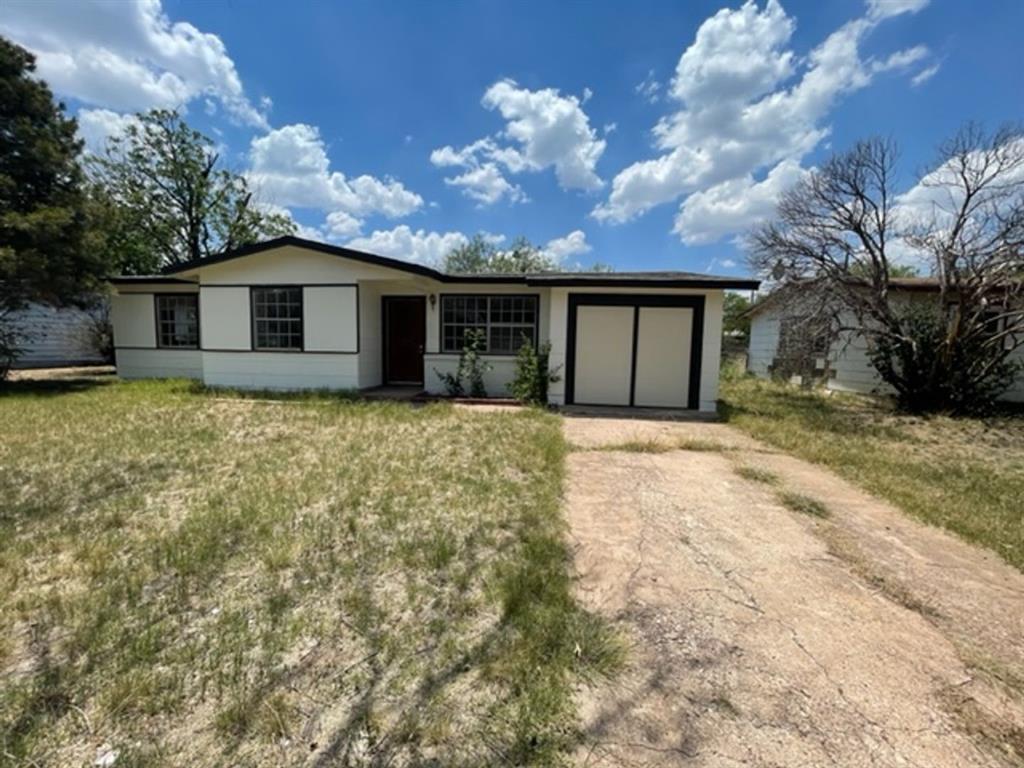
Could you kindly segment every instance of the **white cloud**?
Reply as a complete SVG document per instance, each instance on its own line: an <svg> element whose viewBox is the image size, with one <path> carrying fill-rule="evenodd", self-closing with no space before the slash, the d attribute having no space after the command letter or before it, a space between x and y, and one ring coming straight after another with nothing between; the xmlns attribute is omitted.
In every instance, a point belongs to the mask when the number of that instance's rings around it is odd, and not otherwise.
<svg viewBox="0 0 1024 768"><path fill-rule="evenodd" d="M423 199L392 178L379 179L368 174L348 179L342 172L332 170L324 143L316 127L300 123L281 127L251 141L249 180L262 197L277 205L318 209L328 214L325 224L325 231L336 237L354 234L358 231L363 219L373 214L395 218L407 215L422 207Z"/></svg>
<svg viewBox="0 0 1024 768"><path fill-rule="evenodd" d="M907 13L915 13L927 6L930 0L868 0L868 14L871 19L880 19Z"/></svg>
<svg viewBox="0 0 1024 768"><path fill-rule="evenodd" d="M369 252L375 254L437 267L442 261L443 257L453 249L466 244L469 239L462 232L452 232L440 233L421 229L414 231L406 225L400 225L390 230L376 230L370 236L355 238L347 243L348 247Z"/></svg>
<svg viewBox="0 0 1024 768"><path fill-rule="evenodd" d="M109 139L123 134L129 125L137 121L133 114L123 114L104 109L81 109L77 115L78 129L79 136L85 141L86 149L90 152L97 154L102 153L106 146Z"/></svg>
<svg viewBox="0 0 1024 768"><path fill-rule="evenodd" d="M873 70L876 72L880 72L905 69L914 64L929 56L929 49L925 46L919 45L911 48L895 52L883 61L874 63Z"/></svg>
<svg viewBox="0 0 1024 768"><path fill-rule="evenodd" d="M541 249L543 253L557 263L562 263L570 257L590 252L593 248L587 243L585 233L581 230L574 230L565 236L552 239Z"/></svg>
<svg viewBox="0 0 1024 768"><path fill-rule="evenodd" d="M471 168L458 176L445 178L445 183L450 186L461 188L466 196L476 200L482 205L491 205L506 197L511 203L528 202L528 198L520 187L509 182L503 175L496 164L492 162L486 162Z"/></svg>
<svg viewBox="0 0 1024 768"><path fill-rule="evenodd" d="M788 48L795 24L776 0L768 0L762 9L751 0L737 9L723 9L702 23L692 44L683 52L666 94L677 104L676 110L660 119L652 132L661 155L629 165L615 177L609 197L591 213L598 220L616 223L628 221L654 207L692 194L701 194L689 207L683 201L674 229L683 239L702 241L729 233L723 228L728 219L733 227L744 228L760 215L769 194L778 192L781 179L791 177L801 158L818 146L830 131L825 121L840 97L868 85L876 74L888 69L905 68L928 53L920 46L896 52L881 60L861 58L860 42L882 19L919 8L924 2L876 3L866 16L844 24L802 59ZM699 221L698 212L711 209L717 215L705 225ZM732 206L725 196L738 190L745 198ZM771 168L770 178L757 185L752 179ZM744 222L742 212L749 211L755 218Z"/></svg>
<svg viewBox="0 0 1024 768"><path fill-rule="evenodd" d="M4 2L0 8L0 31L31 50L37 57L37 72L59 95L72 97L93 106L123 112L182 107L197 97L215 97L235 121L261 128L268 128L265 113L270 104L255 108L245 94L240 77L221 39L186 22L172 22L164 12L159 0L136 0L132 2L102 2L98 0L56 0L44 2Z"/></svg>
<svg viewBox="0 0 1024 768"><path fill-rule="evenodd" d="M339 240L360 234L361 224L360 220L346 212L341 210L329 213L325 219L324 230L327 238L331 240Z"/></svg>
<svg viewBox="0 0 1024 768"><path fill-rule="evenodd" d="M448 184L462 188L463 193L483 204L492 204L502 199L518 202L526 199L521 189L504 178L506 173L538 172L553 167L561 188L594 191L604 184L596 172L596 165L607 145L591 126L582 106L593 93L586 89L581 99L571 95L564 96L556 89L529 90L510 80L502 80L489 87L481 101L485 108L498 111L506 121L505 128L493 137L485 137L461 148L444 146L434 150L429 158L436 167L461 167L466 171L458 176L445 178Z"/></svg>
<svg viewBox="0 0 1024 768"><path fill-rule="evenodd" d="M660 93L662 85L655 77L655 73L652 68L643 80L635 86L634 91L651 104L657 103L661 97Z"/></svg>
<svg viewBox="0 0 1024 768"><path fill-rule="evenodd" d="M940 64L936 63L922 70L911 78L911 84L916 87L921 85L937 74L940 68Z"/></svg>
<svg viewBox="0 0 1024 768"><path fill-rule="evenodd" d="M731 179L688 196L681 206L676 218L673 230L684 243L691 245L711 243L731 233L743 230L772 216L779 196L801 179L805 172L796 160L785 160L776 165L761 182L755 182L752 176Z"/></svg>

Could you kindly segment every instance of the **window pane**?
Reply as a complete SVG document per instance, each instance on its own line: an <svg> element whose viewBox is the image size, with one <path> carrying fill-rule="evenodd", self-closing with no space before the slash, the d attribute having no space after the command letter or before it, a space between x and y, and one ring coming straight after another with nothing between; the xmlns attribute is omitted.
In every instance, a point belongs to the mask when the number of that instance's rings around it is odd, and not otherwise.
<svg viewBox="0 0 1024 768"><path fill-rule="evenodd" d="M302 289L296 286L286 288L261 288L253 290L253 303L255 342L254 346L258 349L302 349Z"/></svg>
<svg viewBox="0 0 1024 768"><path fill-rule="evenodd" d="M535 344L537 331L537 298L533 296L499 295L487 296L454 295L442 297L441 318L441 334L442 352L458 353L463 349L467 332L473 330L483 331L486 346L483 351L495 354L513 354L524 344L524 338Z"/></svg>
<svg viewBox="0 0 1024 768"><path fill-rule="evenodd" d="M159 347L184 348L198 348L198 297L194 295L181 295L179 296L156 296L157 328L157 341Z"/></svg>

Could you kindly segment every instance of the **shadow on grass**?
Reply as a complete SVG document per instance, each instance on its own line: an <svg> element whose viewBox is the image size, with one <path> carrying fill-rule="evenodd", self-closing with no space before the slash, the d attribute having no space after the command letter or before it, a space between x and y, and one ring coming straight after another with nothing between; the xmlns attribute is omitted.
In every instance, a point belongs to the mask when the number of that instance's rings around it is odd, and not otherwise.
<svg viewBox="0 0 1024 768"><path fill-rule="evenodd" d="M111 374L105 374L94 377L41 379L26 379L0 382L0 398L14 396L33 396L48 397L86 392L98 388L108 386L117 382L116 377Z"/></svg>

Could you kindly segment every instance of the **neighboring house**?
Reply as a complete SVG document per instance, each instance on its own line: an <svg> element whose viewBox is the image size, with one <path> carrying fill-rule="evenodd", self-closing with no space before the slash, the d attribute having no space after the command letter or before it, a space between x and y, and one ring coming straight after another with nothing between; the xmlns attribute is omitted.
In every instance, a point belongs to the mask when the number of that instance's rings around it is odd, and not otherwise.
<svg viewBox="0 0 1024 768"><path fill-rule="evenodd" d="M751 326L747 364L747 370L761 377L769 377L787 368L784 350L788 334L804 337L807 342L808 330L793 310L793 302L799 299L794 288L773 292L754 305L747 313L751 318ZM866 338L859 334L845 333L836 338L824 337L810 364L831 390L887 394L892 392L891 387L881 380L868 358ZM893 302L933 301L939 285L933 278L893 278L890 282ZM1024 402L1024 370L1001 399ZM1010 358L1024 362L1024 348L1017 348Z"/></svg>
<svg viewBox="0 0 1024 768"><path fill-rule="evenodd" d="M102 307L92 310L86 310L73 307L57 307L40 303L30 303L26 308L12 312L3 320L14 328L18 341L18 355L13 364L13 368L32 368L103 364L107 362L100 347L102 323L107 311Z"/></svg>
<svg viewBox="0 0 1024 768"><path fill-rule="evenodd" d="M548 273L528 275L451 275L420 265L292 237L285 237L165 270L161 276L115 277L112 313L118 373L124 378L191 377L215 386L265 389L357 389L407 385L442 394L445 389L435 371L454 372L467 330L480 329L486 336L484 359L494 366L484 379L489 396L506 396L515 371L515 354L524 336L536 344L551 342L550 362L561 378L549 388L551 403L626 405L714 410L718 385L724 289L755 289L758 281L678 272L636 273Z"/></svg>

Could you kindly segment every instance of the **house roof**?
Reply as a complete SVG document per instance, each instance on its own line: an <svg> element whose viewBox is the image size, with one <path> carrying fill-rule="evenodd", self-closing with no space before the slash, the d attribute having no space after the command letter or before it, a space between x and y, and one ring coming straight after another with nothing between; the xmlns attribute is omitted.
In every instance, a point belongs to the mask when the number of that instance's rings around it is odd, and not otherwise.
<svg viewBox="0 0 1024 768"><path fill-rule="evenodd" d="M291 236L285 236L238 248L219 255L167 267L157 276L118 276L110 279L111 283L158 282L191 282L175 276L197 269L285 246L292 246L425 277L445 283L510 283L541 286L593 286L757 289L760 281L753 279L675 271L637 272L557 272L529 273L451 274L422 265L348 248Z"/></svg>
<svg viewBox="0 0 1024 768"><path fill-rule="evenodd" d="M940 288L939 280L934 277L894 277L889 279L889 287L894 290L912 292L937 292ZM795 281L774 289L759 299L743 313L743 317L752 317L774 303L797 290L801 287L801 281Z"/></svg>

